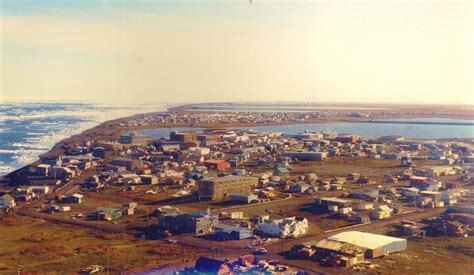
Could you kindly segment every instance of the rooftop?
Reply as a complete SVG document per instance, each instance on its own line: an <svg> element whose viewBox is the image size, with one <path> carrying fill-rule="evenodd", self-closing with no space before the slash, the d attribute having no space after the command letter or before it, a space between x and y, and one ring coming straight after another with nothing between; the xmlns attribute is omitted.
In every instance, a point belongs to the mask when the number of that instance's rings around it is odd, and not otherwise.
<svg viewBox="0 0 474 275"><path fill-rule="evenodd" d="M371 249L375 249L381 246L383 246L393 242L402 241L407 241L404 239L369 233L356 231L349 231L347 232L343 232L327 238L328 240L342 242L346 243L350 243L357 246L366 248Z"/></svg>

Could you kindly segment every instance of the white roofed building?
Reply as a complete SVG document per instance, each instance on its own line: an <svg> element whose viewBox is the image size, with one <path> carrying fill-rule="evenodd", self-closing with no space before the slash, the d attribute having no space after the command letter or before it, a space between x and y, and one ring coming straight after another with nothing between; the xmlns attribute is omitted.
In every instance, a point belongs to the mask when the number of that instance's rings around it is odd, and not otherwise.
<svg viewBox="0 0 474 275"><path fill-rule="evenodd" d="M335 241L343 243L349 243L359 247L366 248L365 256L368 258L375 258L383 256L388 254L405 250L407 246L407 242L406 239L399 238L382 235L363 232L355 231L349 231L337 234L327 238L328 240Z"/></svg>

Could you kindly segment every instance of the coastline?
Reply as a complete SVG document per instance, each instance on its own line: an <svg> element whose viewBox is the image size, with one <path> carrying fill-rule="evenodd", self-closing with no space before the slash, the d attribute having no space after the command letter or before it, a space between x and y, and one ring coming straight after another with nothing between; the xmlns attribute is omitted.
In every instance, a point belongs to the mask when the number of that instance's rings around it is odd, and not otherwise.
<svg viewBox="0 0 474 275"><path fill-rule="evenodd" d="M64 153L64 148L72 144L78 144L94 140L118 139L123 134L134 131L165 128L191 127L202 128L230 128L260 126L282 125L323 123L381 123L372 120L395 118L390 114L383 114L368 118L364 118L341 116L324 117L303 121L289 121L265 123L261 123L257 122L253 123L163 123L158 121L144 125L129 125L127 124L135 119L167 113L187 114L200 113L222 113L222 111L216 110L188 110L189 106L199 105L197 104L187 104L167 108L167 111L159 111L136 114L105 121L94 127L85 130L77 134L70 136L55 143L49 150L44 153L40 154L38 159L22 167L16 169L0 177L0 183L8 182L15 177L20 172L39 162L41 157L48 156L56 156ZM473 114L462 115L458 114L444 115L426 112L415 113L414 111L406 114L397 115L395 119L434 118L463 119L473 119ZM466 138L451 138L447 139L436 139L441 141L452 140L466 141ZM230 111L233 113L253 113L244 111ZM394 105L371 105L369 106L392 106ZM360 106L363 104L354 104L350 106ZM272 113L272 111L260 111L263 112ZM210 103L201 103L209 105ZM309 111L300 111L304 113Z"/></svg>

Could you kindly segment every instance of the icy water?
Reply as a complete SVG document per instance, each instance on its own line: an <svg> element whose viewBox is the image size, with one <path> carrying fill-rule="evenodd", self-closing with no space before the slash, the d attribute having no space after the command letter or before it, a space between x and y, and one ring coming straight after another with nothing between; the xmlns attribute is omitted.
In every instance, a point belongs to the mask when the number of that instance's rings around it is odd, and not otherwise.
<svg viewBox="0 0 474 275"><path fill-rule="evenodd" d="M457 123L471 123L474 121L468 120L445 119L431 118L419 118L415 119L393 120L396 121L405 121L409 123L394 124L390 123L322 123L300 124L247 127L241 129L251 129L264 132L284 132L290 134L295 134L300 133L306 130L318 132L321 131L332 131L340 134L345 133L355 134L361 136L375 138L388 135L400 135L408 138L419 139L432 139L455 138L474 138L474 126L470 125L450 125L428 124L410 124L414 122Z"/></svg>
<svg viewBox="0 0 474 275"><path fill-rule="evenodd" d="M467 138L474 138L474 126L470 125L450 125L428 124L410 124L414 122L455 123L474 123L470 120L443 119L433 118L419 118L415 119L393 120L400 122L408 122L399 124L387 123L342 123L338 122L332 123L318 123L300 124L278 125L243 127L237 129L247 130L251 129L261 132L283 132L287 134L295 134L303 132L307 130L316 132L325 131L329 131L341 134L345 133L354 134L365 137L371 137L375 138L387 135L400 135L408 138L419 139ZM169 131L175 131L198 130L195 128L169 128L145 130L139 132L154 138L169 138Z"/></svg>

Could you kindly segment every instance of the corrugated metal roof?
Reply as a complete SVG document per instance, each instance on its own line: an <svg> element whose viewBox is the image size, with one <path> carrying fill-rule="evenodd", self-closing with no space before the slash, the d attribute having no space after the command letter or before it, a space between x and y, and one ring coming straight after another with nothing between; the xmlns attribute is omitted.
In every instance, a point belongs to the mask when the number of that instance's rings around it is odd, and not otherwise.
<svg viewBox="0 0 474 275"><path fill-rule="evenodd" d="M327 240L352 244L357 246L366 248L371 249L375 249L386 245L395 242L401 241L406 242L406 240L401 238L397 238L388 236L355 231L350 231L346 232L343 232L327 238Z"/></svg>

